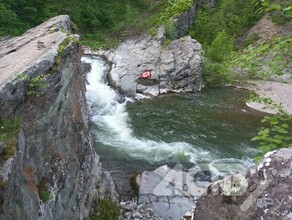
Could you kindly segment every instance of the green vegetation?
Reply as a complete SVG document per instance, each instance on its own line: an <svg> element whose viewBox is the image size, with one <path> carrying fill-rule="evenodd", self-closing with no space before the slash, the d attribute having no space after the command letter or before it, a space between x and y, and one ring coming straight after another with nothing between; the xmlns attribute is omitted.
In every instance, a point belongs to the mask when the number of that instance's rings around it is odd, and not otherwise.
<svg viewBox="0 0 292 220"><path fill-rule="evenodd" d="M7 35L19 35L29 28L33 27L54 16L61 14L68 14L71 18L73 22L77 25L79 34L81 34L83 40L83 44L88 45L94 48L104 47L108 48L113 47L125 36L147 33L161 25L168 25L171 19L178 16L181 12L191 7L193 0L115 0L101 1L91 0L83 1L73 0L69 2L64 0L57 1L45 0L29 0L25 1L19 0L1 0L0 7L0 36ZM173 38L176 35L169 35Z"/></svg>
<svg viewBox="0 0 292 220"><path fill-rule="evenodd" d="M207 50L207 57L216 62L221 62L226 61L229 57L234 48L234 41L232 37L228 36L226 32L224 30L222 31L217 33L215 38L211 44L211 45Z"/></svg>
<svg viewBox="0 0 292 220"><path fill-rule="evenodd" d="M43 178L39 184L38 187L38 191L40 199L44 202L46 202L50 200L52 196L51 197L51 192L48 190L47 189L46 183L47 181Z"/></svg>
<svg viewBox="0 0 292 220"><path fill-rule="evenodd" d="M18 79L23 80L27 83L27 95L33 97L38 97L44 94L45 90L47 87L48 86L45 81L46 80L46 76L43 74L33 77L23 73L19 75L18 74Z"/></svg>
<svg viewBox="0 0 292 220"><path fill-rule="evenodd" d="M47 202L50 198L50 192L48 191L40 191L39 194L40 198L43 202Z"/></svg>
<svg viewBox="0 0 292 220"><path fill-rule="evenodd" d="M233 83L235 79L230 66L229 62L232 52L235 48L234 39L238 37L258 20L262 16L255 13L256 9L252 5L253 0L242 1L232 0L222 0L214 7L206 7L199 10L196 20L189 32L190 35L201 43L202 43L203 47L206 52L206 59L204 62L204 85L208 87L220 86L229 83Z"/></svg>
<svg viewBox="0 0 292 220"><path fill-rule="evenodd" d="M232 37L229 37L225 31L221 31L223 32L218 32L210 47L206 47L206 58L204 62L204 82L205 86L209 87L222 85L227 83L231 83L234 81L231 70L228 62L230 55L234 48L234 41Z"/></svg>
<svg viewBox="0 0 292 220"><path fill-rule="evenodd" d="M204 47L211 45L217 34L219 32L225 31L227 35L234 38L238 37L246 30L254 24L261 16L261 15L255 13L256 9L252 5L253 0L237 1L239 0L222 0L214 7L206 7L201 9L198 14L195 22L190 30L189 34L195 39L202 43Z"/></svg>
<svg viewBox="0 0 292 220"><path fill-rule="evenodd" d="M254 0L253 3L254 5L258 7L258 8L257 12L260 13L266 12L270 12L272 16L272 21L277 24L280 25L282 25L289 21L292 21L292 1L290 0L282 1L262 0Z"/></svg>
<svg viewBox="0 0 292 220"><path fill-rule="evenodd" d="M16 145L17 135L19 131L20 124L21 122L19 117L13 117L15 118L8 119L0 118L0 143L3 143L4 145L4 149L0 157L0 162L2 162L8 159L14 155L15 153Z"/></svg>
<svg viewBox="0 0 292 220"><path fill-rule="evenodd" d="M50 68L50 72L56 72L59 67L61 63L61 59L64 51L70 43L75 42L78 44L80 44L80 41L77 39L68 35L69 36L65 38L59 46L58 49L58 53L55 59L55 61L54 65Z"/></svg>
<svg viewBox="0 0 292 220"><path fill-rule="evenodd" d="M206 53L206 58L204 62L204 82L205 86L210 87L219 86L228 83L242 82L249 78L264 79L268 79L274 75L279 75L283 74L283 68L291 69L292 53L292 36L280 37L266 40L259 43L255 43L260 37L255 34L246 39L243 45L248 48L236 48L234 44L234 39L238 38L262 16L264 12L271 12L272 19L278 24L284 24L287 20L291 20L291 1L287 1L284 5L279 5L267 0L261 1L249 0L245 1L227 0L220 0L217 6L200 10L195 22L190 31L190 35L201 43ZM279 148L292 146L292 116L286 113L281 106L275 105L271 100L255 97L251 100L263 103L269 108L277 110L277 114L266 116L262 121L257 135L251 140L259 142L259 148L263 153L256 158L261 159L266 152Z"/></svg>
<svg viewBox="0 0 292 220"><path fill-rule="evenodd" d="M178 17L182 12L190 8L193 4L193 0L169 0L167 5L164 10L163 9L159 15L159 20L158 25L164 24L168 22L169 22L170 19Z"/></svg>
<svg viewBox="0 0 292 220"><path fill-rule="evenodd" d="M243 48L245 48L252 44L253 44L260 39L260 37L257 33L253 33L253 34L245 39L243 43Z"/></svg>
<svg viewBox="0 0 292 220"><path fill-rule="evenodd" d="M291 36L273 39L267 41L260 44L253 44L260 38L256 33L244 41L242 45L248 48L237 48L234 44L234 39L238 38L262 16L265 11L279 12L283 16L289 17L291 0L283 5L277 5L271 1L265 1L264 5L262 1L249 0L245 1L227 0L222 0L214 7L206 7L200 10L193 26L190 31L190 35L201 43L206 53L206 58L204 62L204 82L205 86L210 87L219 86L228 83L233 83L251 78L264 79L268 79L273 75L279 75L283 74L283 68L291 69L291 62L292 46ZM235 70L241 74L235 74Z"/></svg>
<svg viewBox="0 0 292 220"><path fill-rule="evenodd" d="M109 199L98 199L94 201L94 208L91 214L90 215L90 219L93 220L117 220L120 214L120 210L118 206Z"/></svg>
<svg viewBox="0 0 292 220"><path fill-rule="evenodd" d="M282 75L283 68L292 69L292 36L288 36L286 37L280 37L268 40L257 45L251 45L247 48L233 54L233 59L229 62L234 66L238 67L248 73L247 77L267 80L273 75Z"/></svg>
<svg viewBox="0 0 292 220"><path fill-rule="evenodd" d="M23 32L27 29L30 27L20 21L15 13L11 9L6 7L1 1L0 3L0 36L7 35L17 35Z"/></svg>
<svg viewBox="0 0 292 220"><path fill-rule="evenodd" d="M263 152L255 158L258 160L260 160L264 154L272 150L284 147L292 147L292 115L291 115L284 111L283 107L274 103L271 99L265 98L261 98L255 95L249 100L265 104L266 108L276 111L277 113L273 115L265 116L261 121L261 126L256 136L250 140L259 142L259 149Z"/></svg>

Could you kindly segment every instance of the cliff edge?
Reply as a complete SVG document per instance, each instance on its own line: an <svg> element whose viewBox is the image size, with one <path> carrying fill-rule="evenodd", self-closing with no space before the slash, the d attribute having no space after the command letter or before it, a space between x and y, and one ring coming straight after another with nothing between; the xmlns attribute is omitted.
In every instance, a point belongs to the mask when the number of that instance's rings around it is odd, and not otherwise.
<svg viewBox="0 0 292 220"><path fill-rule="evenodd" d="M79 36L72 33L72 25L68 16L62 15L54 18L28 31L20 37L11 38L0 42L0 117L1 125L4 130L9 121L18 121L20 125L13 127L17 134L8 142L6 137L10 137L10 133L1 133L1 166L0 173L1 179L0 202L1 219L83 219L89 216L90 208L95 196L99 196L99 191L102 173L98 155L94 151L88 123L88 112L85 95L85 77L82 73L80 59L83 52L78 40ZM7 152L9 148L10 156Z"/></svg>

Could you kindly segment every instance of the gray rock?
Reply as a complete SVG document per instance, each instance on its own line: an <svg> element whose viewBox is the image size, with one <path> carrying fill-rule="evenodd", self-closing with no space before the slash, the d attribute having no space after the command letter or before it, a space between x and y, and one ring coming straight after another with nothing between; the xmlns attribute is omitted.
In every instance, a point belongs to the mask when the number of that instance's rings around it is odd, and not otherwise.
<svg viewBox="0 0 292 220"><path fill-rule="evenodd" d="M121 209L123 214L120 215L119 220L125 220L132 219L132 220L136 219L140 219L151 220L149 219L158 220L162 220L164 219L160 217L156 214L155 214L153 209L149 207L149 204L143 203L142 203L138 205L137 204L135 201L131 200L132 201L122 202Z"/></svg>
<svg viewBox="0 0 292 220"><path fill-rule="evenodd" d="M292 179L292 148L283 148L266 154L263 160L257 168L251 168L244 173L230 176L211 185L208 189L208 195L205 196L198 199L194 213L194 219L212 219L215 215L219 219L291 219L292 201L291 191Z"/></svg>
<svg viewBox="0 0 292 220"><path fill-rule="evenodd" d="M2 177L4 181L8 181L9 180L9 176L12 171L12 167L14 158L9 158L0 169L0 173L1 179Z"/></svg>
<svg viewBox="0 0 292 220"><path fill-rule="evenodd" d="M191 26L193 23L195 19L196 13L198 6L198 5L200 1L195 1L194 5L188 10L187 10L180 15L176 20L176 25L177 33L179 38L186 35L186 34L188 30Z"/></svg>
<svg viewBox="0 0 292 220"><path fill-rule="evenodd" d="M172 92L193 92L201 90L202 78L202 63L204 54L201 45L189 36L174 41L166 48L162 48L161 40L162 38L160 35L155 38L148 36L136 37L128 39L118 45L118 47L113 51L109 51L102 54L112 63L112 67L109 73L109 83L113 86L121 90L128 95L134 96L138 93L142 93L156 95ZM150 79L139 79L140 74L147 70L151 70L152 75Z"/></svg>
<svg viewBox="0 0 292 220"><path fill-rule="evenodd" d="M135 218L139 218L138 219L144 218L143 217L140 212L137 211L135 212L131 215Z"/></svg>
<svg viewBox="0 0 292 220"><path fill-rule="evenodd" d="M202 187L198 187L193 181L193 176L191 173L187 173L183 171L178 167L171 169L165 165L156 169L157 170L149 172L147 171L143 172L139 180L138 181L140 185L139 192L139 203L145 203L149 205L152 209L148 209L164 219L179 219L190 209L195 205L195 198L199 197L205 193L206 193L206 188Z"/></svg>
<svg viewBox="0 0 292 220"><path fill-rule="evenodd" d="M81 70L81 63L82 49L77 41L78 37L71 34L71 23L68 16L64 15L53 18L42 24L28 31L22 36L8 39L0 42L0 117L13 117L17 115L21 118L21 128L17 140L15 156L9 159L1 169L0 174L6 181L6 186L3 194L0 219L87 219L94 199L98 196L103 197L106 190L98 191L102 188L100 184L110 186L109 191L114 188L107 173L103 174L99 158L93 147L92 138L90 134L88 110L85 94L85 77ZM45 83L47 87L39 97L28 96L27 92L28 86L24 81L17 76L21 73L25 73L31 76L46 75ZM50 195L48 201L41 197L43 189ZM62 44L65 38L70 39L66 44ZM63 50L58 52L60 43Z"/></svg>

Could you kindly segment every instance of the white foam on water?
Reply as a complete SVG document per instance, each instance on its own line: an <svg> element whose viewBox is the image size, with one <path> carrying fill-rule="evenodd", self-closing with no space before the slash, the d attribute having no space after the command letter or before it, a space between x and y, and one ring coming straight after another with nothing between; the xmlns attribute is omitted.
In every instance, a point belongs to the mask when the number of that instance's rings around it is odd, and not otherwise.
<svg viewBox="0 0 292 220"><path fill-rule="evenodd" d="M91 70L87 75L87 79L88 83L87 87L87 99L91 110L92 118L92 122L99 128L95 130L97 142L113 147L120 151L126 152L130 157L142 159L151 163L155 162L170 161L183 157L188 159L192 163L196 164L197 160L209 161L207 165L213 176L225 176L234 171L235 172L241 171L254 164L248 158L244 159L236 159L230 158L222 159L218 159L218 152L211 152L197 146L192 146L191 144L184 142L177 142L167 143L163 141L156 141L140 137L135 137L126 108L127 102L133 102L131 98L126 98L124 102L119 102L119 97L118 93L105 83L105 75L107 68L104 61L96 57L83 57L82 61L91 64ZM138 98L146 98L142 96Z"/></svg>
<svg viewBox="0 0 292 220"><path fill-rule="evenodd" d="M97 58L83 57L82 61L91 64L91 70L87 76L88 85L87 86L87 98L91 109L92 117L92 121L97 125L99 132L96 136L98 142L114 147L127 152L128 155L135 158L141 158L146 160L149 162L157 162L181 156L188 157L190 162L196 163L196 159L202 157L206 159L212 159L211 153L202 149L196 148L185 142L177 142L167 143L163 141L156 141L139 137L134 137L126 107L126 103L133 100L126 98L125 102L121 103L118 100L118 94L111 87L104 83L104 75L107 68L103 62Z"/></svg>

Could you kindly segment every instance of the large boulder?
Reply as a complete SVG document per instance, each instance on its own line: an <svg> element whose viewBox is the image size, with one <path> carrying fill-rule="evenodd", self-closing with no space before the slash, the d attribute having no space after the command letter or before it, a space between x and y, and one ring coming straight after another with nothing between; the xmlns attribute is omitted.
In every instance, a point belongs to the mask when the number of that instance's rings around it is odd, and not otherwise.
<svg viewBox="0 0 292 220"><path fill-rule="evenodd" d="M244 173L228 177L215 183L208 188L208 194L200 198L197 202L193 217L198 220L205 219L251 219L292 219L292 196L291 192L292 180L292 148L286 148L267 153L258 167L251 168Z"/></svg>
<svg viewBox="0 0 292 220"><path fill-rule="evenodd" d="M156 214L164 219L179 219L190 209L195 205L196 198L200 197L206 193L206 188L212 183L208 182L200 181L196 180L195 175L199 173L197 169L190 169L188 172L184 171L180 165L175 166L173 169L170 168L166 165L160 167L153 171L146 171L137 177L137 181L139 186L138 201L139 204L146 204L152 208Z"/></svg>
<svg viewBox="0 0 292 220"><path fill-rule="evenodd" d="M119 44L117 48L113 51L103 53L112 64L111 70L109 74L109 81L112 85L128 95L136 95L136 93L146 93L154 95L171 92L193 92L201 90L202 80L202 63L204 54L201 45L195 40L188 36L173 41L167 46L163 45L164 39L161 29L155 39L149 36L135 37L126 40ZM151 69L152 77L148 79L139 79L140 74Z"/></svg>

